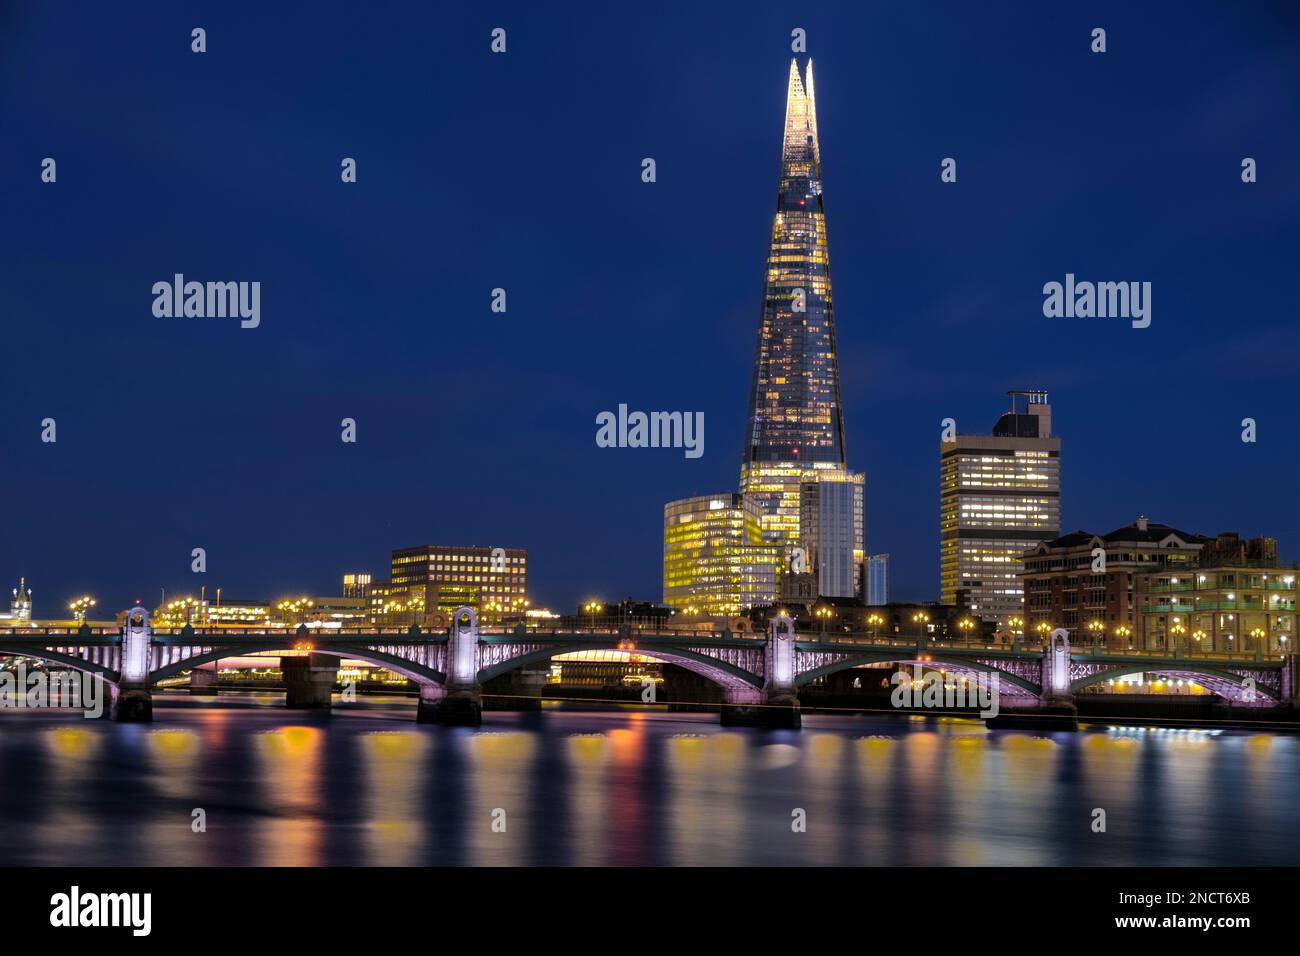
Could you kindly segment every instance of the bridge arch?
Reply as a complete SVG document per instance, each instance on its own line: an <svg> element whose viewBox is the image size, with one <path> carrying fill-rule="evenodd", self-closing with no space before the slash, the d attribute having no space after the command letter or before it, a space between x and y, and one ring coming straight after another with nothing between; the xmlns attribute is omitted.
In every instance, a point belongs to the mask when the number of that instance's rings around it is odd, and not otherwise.
<svg viewBox="0 0 1300 956"><path fill-rule="evenodd" d="M1024 696L1038 697L1042 691L1039 685L1009 672L969 659L944 656L927 652L925 661L914 656L895 652L879 652L847 658L829 663L803 672L795 678L795 687L802 687L817 678L866 664L880 663L909 664L942 668L948 671L973 675L987 674L997 676L1000 683L1005 683L1022 692Z"/></svg>
<svg viewBox="0 0 1300 956"><path fill-rule="evenodd" d="M6 656L38 659L50 663L56 663L101 678L108 683L115 684L121 679L119 672L84 659L45 648L16 646L5 642L0 648Z"/></svg>
<svg viewBox="0 0 1300 956"><path fill-rule="evenodd" d="M1148 674L1157 674L1168 678L1192 680L1228 700L1241 700L1245 691L1245 677L1220 668L1181 661L1177 666L1157 667L1146 665L1131 665L1114 667L1071 681L1070 692L1077 694L1086 688L1111 679L1115 679L1137 673ZM1255 693L1268 701L1281 702L1276 692L1256 681Z"/></svg>
<svg viewBox="0 0 1300 956"><path fill-rule="evenodd" d="M362 646L332 644L324 648L315 648L313 652L352 659L362 660L402 675L420 684L445 685L446 677L444 672L383 652ZM207 663L231 657L247 656L254 653L280 651L289 652L282 641L264 643L217 647L162 667L149 673L148 681L151 685Z"/></svg>
<svg viewBox="0 0 1300 956"><path fill-rule="evenodd" d="M529 652L480 670L477 677L481 684L523 666L543 662L560 655L585 651L622 651L644 655L660 662L674 664L706 678L730 692L752 693L762 689L763 676L710 656L683 648L664 649L650 642L638 641L634 649L620 647L617 638L606 642L584 642L559 645Z"/></svg>

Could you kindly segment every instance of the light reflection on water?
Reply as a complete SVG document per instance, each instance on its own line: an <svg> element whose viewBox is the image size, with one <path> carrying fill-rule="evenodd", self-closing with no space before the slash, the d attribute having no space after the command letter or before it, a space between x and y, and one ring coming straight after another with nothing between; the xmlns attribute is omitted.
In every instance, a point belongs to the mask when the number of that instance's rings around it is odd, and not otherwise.
<svg viewBox="0 0 1300 956"><path fill-rule="evenodd" d="M258 694L210 699L158 698L153 725L117 725L50 712L0 715L0 865L721 865L774 864L835 865L1294 865L1300 862L1300 815L1292 810L1300 772L1300 737L1251 732L1105 731L1068 734L989 732L977 721L807 715L800 733L722 729L715 717L642 712L487 714L481 731L418 726L410 700L374 698L324 714L285 711ZM1093 809L1106 810L1106 833L1092 832ZM206 833L191 829L195 808L206 811ZM806 832L791 829L796 810L806 817Z"/></svg>

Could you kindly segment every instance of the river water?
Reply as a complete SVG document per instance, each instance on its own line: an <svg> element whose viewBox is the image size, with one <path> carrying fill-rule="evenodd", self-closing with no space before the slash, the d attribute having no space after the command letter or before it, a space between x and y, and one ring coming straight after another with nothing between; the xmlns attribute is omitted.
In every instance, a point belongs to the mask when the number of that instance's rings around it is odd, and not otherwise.
<svg viewBox="0 0 1300 956"><path fill-rule="evenodd" d="M805 716L802 731L723 730L715 717L640 711L489 713L478 730L415 725L412 699L368 697L325 714L285 711L281 695L246 694L212 699L158 696L151 725L117 725L60 712L0 711L0 865L748 865L1300 865L1300 737L1275 733L1098 728L1076 734L987 731L978 721L897 716Z"/></svg>

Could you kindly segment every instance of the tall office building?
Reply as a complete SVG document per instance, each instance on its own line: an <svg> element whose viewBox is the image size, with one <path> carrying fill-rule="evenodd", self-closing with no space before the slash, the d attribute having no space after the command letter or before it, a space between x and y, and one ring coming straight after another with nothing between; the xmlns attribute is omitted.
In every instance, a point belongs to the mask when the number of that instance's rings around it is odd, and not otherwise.
<svg viewBox="0 0 1300 956"><path fill-rule="evenodd" d="M1001 416L989 435L955 435L951 441L941 441L940 562L942 603L959 605L973 615L998 622L1025 614L1022 580L1024 553L1041 542L1060 536L1060 440L1051 434L1051 407L1044 391L1011 391L1011 410Z"/></svg>
<svg viewBox="0 0 1300 956"><path fill-rule="evenodd" d="M771 233L740 477L740 491L756 506L764 539L783 546L788 563L792 549L802 545L800 491L826 474L846 480L844 438L812 67L810 60L803 80L793 59L790 66L777 202ZM862 559L861 526L845 557L830 562L837 583L843 576L842 564Z"/></svg>
<svg viewBox="0 0 1300 956"><path fill-rule="evenodd" d="M867 587L866 604L870 606L877 606L889 604L889 574L890 556L887 552L870 556L867 560Z"/></svg>
<svg viewBox="0 0 1300 956"><path fill-rule="evenodd" d="M728 493L710 496L698 496L668 503L664 509L664 555L663 604L681 611L691 610L703 616L731 617L752 606L770 604L775 597L781 548L763 541L757 507L741 495Z"/></svg>
<svg viewBox="0 0 1300 956"><path fill-rule="evenodd" d="M816 572L819 597L856 597L860 593L863 561L864 480L861 474L824 470L815 472L816 480L803 482L800 489L800 539L804 547L807 566Z"/></svg>

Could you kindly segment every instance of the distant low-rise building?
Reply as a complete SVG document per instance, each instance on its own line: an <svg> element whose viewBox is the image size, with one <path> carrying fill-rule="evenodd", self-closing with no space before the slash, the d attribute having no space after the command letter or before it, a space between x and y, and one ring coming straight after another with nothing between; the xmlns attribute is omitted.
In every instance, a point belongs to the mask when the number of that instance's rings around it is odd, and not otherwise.
<svg viewBox="0 0 1300 956"><path fill-rule="evenodd" d="M1137 607L1136 646L1159 651L1258 653L1268 655L1293 652L1300 626L1297 610L1297 581L1300 566L1278 562L1275 542L1272 538L1241 539L1236 533L1220 535L1204 549L1196 566L1179 570L1170 568L1150 569L1136 576L1135 589Z"/></svg>
<svg viewBox="0 0 1300 956"><path fill-rule="evenodd" d="M8 614L0 614L0 619L10 626L29 623L32 619L32 590L26 583L25 577L20 579L20 584L13 589Z"/></svg>
<svg viewBox="0 0 1300 956"><path fill-rule="evenodd" d="M1135 600L1135 575L1156 568L1175 570L1189 568L1211 539L1139 517L1134 523L1100 535L1080 530L1040 544L1024 554L1022 580L1025 594L1024 631L1028 637L1040 636L1058 627L1068 630L1072 643L1099 643L1120 649L1134 645L1138 629Z"/></svg>
<svg viewBox="0 0 1300 956"><path fill-rule="evenodd" d="M457 607L467 606L477 610L481 624L495 624L523 618L527 611L527 550L518 548L471 546L429 545L393 550L390 580L369 583L367 594L371 623L386 626L424 625L427 618L440 621L447 619Z"/></svg>
<svg viewBox="0 0 1300 956"><path fill-rule="evenodd" d="M879 640L892 639L904 644L919 639L942 641L975 641L1012 643L1011 635L999 635L995 622L983 620L958 607L934 602L895 602L877 606L866 606L854 599L822 597L805 604L777 604L753 609L747 614L755 630L766 630L774 614L788 614L799 632L825 631L829 634L849 633Z"/></svg>

